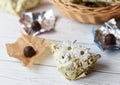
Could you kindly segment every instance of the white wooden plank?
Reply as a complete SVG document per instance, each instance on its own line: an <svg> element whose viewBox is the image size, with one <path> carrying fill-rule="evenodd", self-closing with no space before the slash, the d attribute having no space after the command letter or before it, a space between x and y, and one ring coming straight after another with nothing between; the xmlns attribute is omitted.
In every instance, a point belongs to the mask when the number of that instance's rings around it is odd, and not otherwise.
<svg viewBox="0 0 120 85"><path fill-rule="evenodd" d="M65 84L74 85L118 85L120 84L119 77L120 79L120 75L116 74L112 74L99 72L93 72L85 78L80 79L76 81L69 81L64 78L57 70L56 67L40 66L36 66L36 68L32 69L28 69L24 67L19 65L21 63L9 62L0 62L0 82L1 80L0 84L5 85L7 85L9 83L13 85L19 84L26 85L30 85L28 84L33 85L39 84L42 85L40 84L49 85L67 85ZM7 82L4 81L7 80Z"/></svg>

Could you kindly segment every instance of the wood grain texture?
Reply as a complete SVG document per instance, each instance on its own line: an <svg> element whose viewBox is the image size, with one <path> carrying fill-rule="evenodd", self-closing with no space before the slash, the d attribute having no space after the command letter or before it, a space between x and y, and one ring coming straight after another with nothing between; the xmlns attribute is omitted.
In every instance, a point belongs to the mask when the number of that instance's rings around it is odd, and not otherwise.
<svg viewBox="0 0 120 85"><path fill-rule="evenodd" d="M39 11L46 10L52 8L54 11L57 17L58 17L56 25L56 30L53 32L47 34L43 34L38 37L41 37L51 39L57 41L64 41L68 40L72 41L77 40L79 43L80 44L90 48L92 52L99 53L102 55L102 58L95 64L94 71L89 75L85 78L80 79L75 81L69 81L64 78L58 71L53 56L47 57L43 58L45 57L40 58L35 64L33 69L29 69L21 65L20 61L8 56L5 45L6 43L10 43L15 42L17 38L21 35L19 29L20 31L20 26L18 17L13 16L4 12L1 9L0 12L0 58L0 85L68 85L66 84L71 85L120 85L120 52L118 51L112 52L106 51L102 51L95 45L93 41L93 37L91 31L91 25L85 24L81 24L70 20L62 16L56 9L56 8L47 1L45 1L45 3L39 8L32 10L33 11ZM96 25L96 28L100 27L98 26L100 25Z"/></svg>

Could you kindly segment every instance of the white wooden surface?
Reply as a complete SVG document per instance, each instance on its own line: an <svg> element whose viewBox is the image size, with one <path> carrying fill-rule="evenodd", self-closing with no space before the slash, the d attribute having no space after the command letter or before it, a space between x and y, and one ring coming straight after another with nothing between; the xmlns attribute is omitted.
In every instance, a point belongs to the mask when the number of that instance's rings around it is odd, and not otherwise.
<svg viewBox="0 0 120 85"><path fill-rule="evenodd" d="M69 81L64 78L58 71L56 67L56 64L52 56L51 57L43 58L38 62L37 61L34 67L36 68L32 69L29 69L21 65L20 61L17 60L8 56L5 45L7 43L13 42L21 35L19 30L20 28L20 26L18 20L20 20L16 17L6 13L1 10L0 13L0 85L68 85L66 84L71 85L120 85L120 53L119 51L113 52L108 52L106 51L104 52L97 48L93 41L93 37L91 31L91 25L78 23L70 20L62 16L56 9L53 5L46 1L42 6L31 11L39 11L43 10L52 9L54 10L56 16L58 17L56 25L56 30L57 31L46 34L39 35L42 37L50 39L63 41L66 40L72 40L70 41L77 40L81 44L87 47L93 48L92 49L92 51L96 53L100 53L102 56L102 57L96 64L94 70L91 74L84 78L74 81ZM97 24L96 27L98 27Z"/></svg>

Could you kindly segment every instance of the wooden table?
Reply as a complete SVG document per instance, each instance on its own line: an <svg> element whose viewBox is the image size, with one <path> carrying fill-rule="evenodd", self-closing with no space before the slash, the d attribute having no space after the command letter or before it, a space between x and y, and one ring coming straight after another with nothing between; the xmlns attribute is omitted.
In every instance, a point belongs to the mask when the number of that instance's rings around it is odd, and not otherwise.
<svg viewBox="0 0 120 85"><path fill-rule="evenodd" d="M41 6L31 11L41 11L49 9L53 9L55 13L55 14L58 18L56 23L55 32L48 33L40 35L40 37L49 38L47 39L57 40L61 41L68 40L72 41L77 40L80 44L91 48L91 52L92 51L96 53L100 53L102 56L102 57L95 65L94 71L89 75L86 77L75 81L71 81L67 80L59 73L57 69L56 64L52 56L50 57L44 58L38 62L33 66L36 68L32 69L29 69L25 67L21 64L19 60L13 58L8 56L5 45L6 43L10 43L15 42L18 37L20 37L21 34L19 30L20 30L20 25L17 17L11 15L6 13L1 10L0 13L0 85L120 85L120 52L118 51L114 52L110 52L106 51L104 52L99 49L94 43L93 40L93 36L91 32L91 25L78 23L70 20L62 16L53 5L46 1L45 2L42 6ZM96 25L96 27L99 27L99 25Z"/></svg>

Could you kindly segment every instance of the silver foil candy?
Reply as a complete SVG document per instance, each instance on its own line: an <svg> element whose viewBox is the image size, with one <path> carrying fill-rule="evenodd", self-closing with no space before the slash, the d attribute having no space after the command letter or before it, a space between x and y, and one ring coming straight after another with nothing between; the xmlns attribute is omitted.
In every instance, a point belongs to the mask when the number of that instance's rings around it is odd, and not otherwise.
<svg viewBox="0 0 120 85"><path fill-rule="evenodd" d="M97 30L93 29L94 39L95 43L99 46L98 47L103 49L104 50L112 49L113 51L113 49L116 50L120 49L120 27L119 29L120 25L120 21L116 21L115 19L112 19L107 22L102 25L104 26L102 26L98 29Z"/></svg>
<svg viewBox="0 0 120 85"><path fill-rule="evenodd" d="M50 32L48 31L54 30L56 19L55 14L54 16L53 10L50 9L50 10L42 12L33 13L31 12L23 13L20 18L20 22L22 27L21 30L23 34L27 35L31 35L35 36L40 34L43 33ZM41 26L41 29L38 31L34 31L32 28L31 23L34 21L38 21Z"/></svg>

